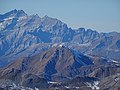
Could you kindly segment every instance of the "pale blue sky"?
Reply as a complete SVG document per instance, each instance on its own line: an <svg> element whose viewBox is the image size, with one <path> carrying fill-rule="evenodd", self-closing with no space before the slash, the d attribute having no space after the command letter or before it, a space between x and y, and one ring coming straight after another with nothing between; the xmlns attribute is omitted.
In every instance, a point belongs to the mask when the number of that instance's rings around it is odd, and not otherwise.
<svg viewBox="0 0 120 90"><path fill-rule="evenodd" d="M51 17L56 18L68 24L69 27L76 28L82 27L89 28L96 30L100 32L104 32L115 31L120 32L120 0L0 0L0 14L2 14L11 10L16 9L21 9L25 11L28 15L37 14L41 17L42 17L45 15L47 15Z"/></svg>

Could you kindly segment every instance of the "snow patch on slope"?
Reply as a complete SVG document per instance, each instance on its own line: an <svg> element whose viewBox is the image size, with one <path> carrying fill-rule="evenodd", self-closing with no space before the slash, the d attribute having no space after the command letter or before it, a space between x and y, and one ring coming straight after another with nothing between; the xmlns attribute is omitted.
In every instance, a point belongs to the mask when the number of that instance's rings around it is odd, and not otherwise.
<svg viewBox="0 0 120 90"><path fill-rule="evenodd" d="M7 18L3 19L5 20L9 20L15 18L13 17L9 17Z"/></svg>
<svg viewBox="0 0 120 90"><path fill-rule="evenodd" d="M99 90L100 89L99 85L98 87L99 81L95 81L95 82L91 84L92 83L87 82L86 85L87 83L88 87L91 87L92 89L93 90Z"/></svg>

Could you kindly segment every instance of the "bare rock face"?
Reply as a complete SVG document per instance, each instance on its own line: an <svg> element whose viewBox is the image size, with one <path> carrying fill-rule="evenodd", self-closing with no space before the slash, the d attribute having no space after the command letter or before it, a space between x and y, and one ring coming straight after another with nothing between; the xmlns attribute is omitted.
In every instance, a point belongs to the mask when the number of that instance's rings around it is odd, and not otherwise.
<svg viewBox="0 0 120 90"><path fill-rule="evenodd" d="M5 78L0 79L0 90L32 90L39 89L46 90L48 86L48 83L46 79L38 77L38 76L31 74L24 74L26 75L22 75L22 77L20 76L18 77L22 80L19 81L15 80L17 81L13 80L9 80L12 78L7 79L8 78L3 79ZM14 77L13 78L17 78L15 77Z"/></svg>
<svg viewBox="0 0 120 90"><path fill-rule="evenodd" d="M38 76L30 74L26 74L22 79L23 79L22 82L22 86L26 87L35 88L35 87L38 88L42 88L40 89L44 88L43 89L48 87L48 84L46 79L38 77Z"/></svg>
<svg viewBox="0 0 120 90"><path fill-rule="evenodd" d="M120 66L104 66L100 67L94 70L90 75L90 76L100 78L104 78L110 76L115 75L119 73L120 73Z"/></svg>
<svg viewBox="0 0 120 90"><path fill-rule="evenodd" d="M56 46L40 54L38 54L34 56L26 58L20 58L19 60L19 58L9 65L8 66L5 70L2 71L4 71L3 75L5 72L5 71L8 72L8 70L15 70L13 69L20 71L20 73L26 72L28 73L32 73L38 75L40 75L44 77L48 80L54 79L52 77L52 76L55 77L55 76L60 77L73 77L79 74L79 70L78 70L80 67L89 65L93 65L92 61L86 56L84 56L84 55L74 51L75 50L72 50L64 46L59 45L57 46ZM11 73L15 75L15 71L10 71Z"/></svg>
<svg viewBox="0 0 120 90"><path fill-rule="evenodd" d="M119 86L120 80L120 74L115 74L117 75L113 75L105 78L101 80L101 81L100 85L99 85L101 89L108 90L120 90L120 84Z"/></svg>

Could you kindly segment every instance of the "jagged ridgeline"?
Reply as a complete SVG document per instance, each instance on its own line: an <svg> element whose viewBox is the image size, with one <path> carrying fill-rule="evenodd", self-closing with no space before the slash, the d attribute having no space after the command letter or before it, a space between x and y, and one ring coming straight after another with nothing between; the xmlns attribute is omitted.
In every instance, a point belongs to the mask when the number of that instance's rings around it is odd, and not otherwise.
<svg viewBox="0 0 120 90"><path fill-rule="evenodd" d="M73 29L69 28L66 24L57 19L46 16L45 16L42 18L37 15L28 15L22 10L16 10L16 9L7 13L0 15L0 62L1 60L0 65L1 66L8 64L8 61L7 61L9 58L9 62L13 60L19 56L31 56L35 54L46 50L56 43L64 43L64 45L68 47L76 50L86 54L98 56L116 60L119 61L120 59L120 33L115 32L105 33L99 33L90 29L81 28L77 29Z"/></svg>

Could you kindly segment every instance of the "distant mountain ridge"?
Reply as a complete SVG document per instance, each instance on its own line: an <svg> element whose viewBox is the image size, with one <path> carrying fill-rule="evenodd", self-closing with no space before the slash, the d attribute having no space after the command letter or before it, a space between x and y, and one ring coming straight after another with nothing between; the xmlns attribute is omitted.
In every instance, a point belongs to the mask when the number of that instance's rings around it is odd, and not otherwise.
<svg viewBox="0 0 120 90"><path fill-rule="evenodd" d="M0 15L0 66L3 66L7 64L13 60L20 56L31 56L44 51L52 47L52 45L62 43L66 46L73 49L85 54L90 55L98 56L115 60L120 61L120 33L115 32L105 33L99 33L90 29L80 28L76 30L70 28L64 23L57 19L46 16L45 16L42 18L37 15L32 15L30 16L26 14L23 10L16 10L16 9L2 15Z"/></svg>

